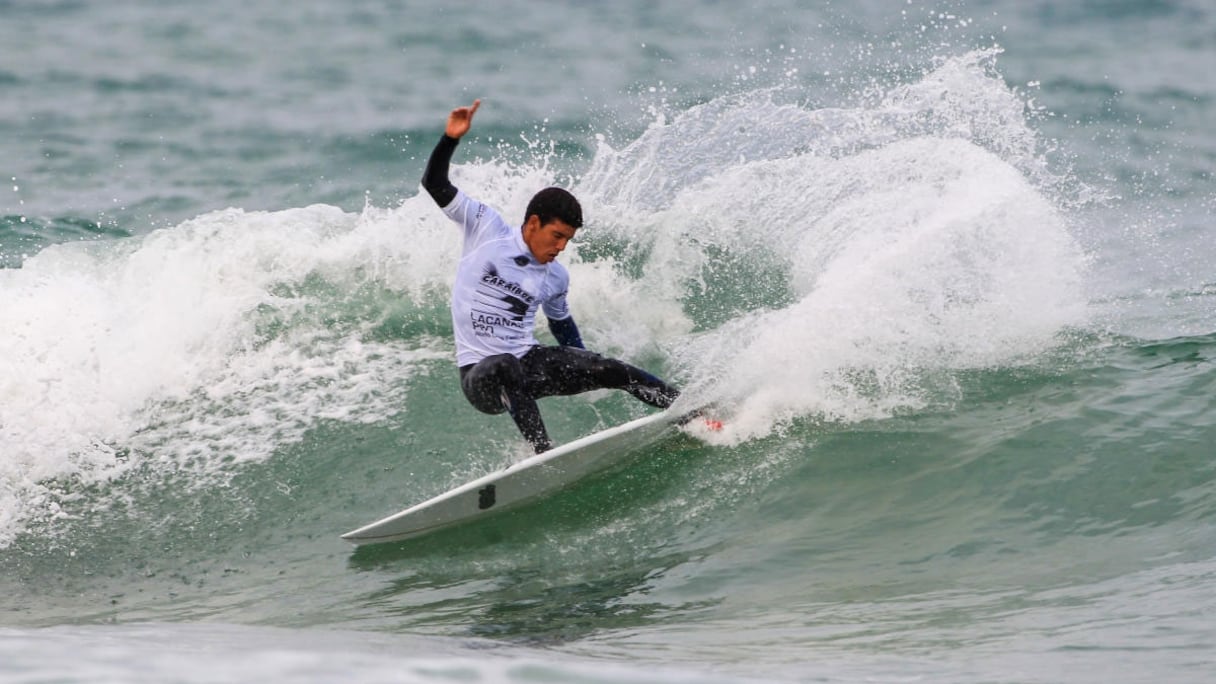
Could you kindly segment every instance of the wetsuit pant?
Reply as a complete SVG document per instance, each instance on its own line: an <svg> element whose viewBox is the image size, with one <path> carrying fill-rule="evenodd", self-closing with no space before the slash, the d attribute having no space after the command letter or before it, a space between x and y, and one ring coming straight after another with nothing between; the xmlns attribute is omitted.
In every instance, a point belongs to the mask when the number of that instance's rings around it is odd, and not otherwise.
<svg viewBox="0 0 1216 684"><path fill-rule="evenodd" d="M470 403L483 413L494 414L508 411L522 434L539 454L552 447L536 402L538 398L557 395L570 395L603 388L621 389L652 406L666 409L679 395L679 391L652 375L624 362L571 346L535 346L520 358L507 354L496 355L460 368L462 390Z"/></svg>

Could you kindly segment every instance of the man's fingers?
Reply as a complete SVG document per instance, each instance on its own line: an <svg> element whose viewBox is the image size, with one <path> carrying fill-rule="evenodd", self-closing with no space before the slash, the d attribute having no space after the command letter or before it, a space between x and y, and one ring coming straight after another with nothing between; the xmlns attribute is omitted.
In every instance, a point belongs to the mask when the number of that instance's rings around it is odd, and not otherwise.
<svg viewBox="0 0 1216 684"><path fill-rule="evenodd" d="M480 105L480 99L476 99L470 107L459 107L452 112L453 115L462 119L471 120L476 111Z"/></svg>
<svg viewBox="0 0 1216 684"><path fill-rule="evenodd" d="M447 125L445 130L445 134L455 138L461 138L471 127L471 122L474 114L480 105L480 99L476 99L469 107L460 107L453 109L449 115Z"/></svg>

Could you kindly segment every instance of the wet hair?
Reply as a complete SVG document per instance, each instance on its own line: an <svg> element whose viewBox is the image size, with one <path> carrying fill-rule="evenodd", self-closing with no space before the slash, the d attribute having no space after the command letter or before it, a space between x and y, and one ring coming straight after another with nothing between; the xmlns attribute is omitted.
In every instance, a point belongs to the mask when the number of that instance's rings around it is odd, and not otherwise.
<svg viewBox="0 0 1216 684"><path fill-rule="evenodd" d="M576 229L581 227L583 223L581 205L573 195L564 189L556 187L548 187L536 193L528 204L525 214L525 220L533 215L538 215L541 225L545 225L556 219L561 221Z"/></svg>

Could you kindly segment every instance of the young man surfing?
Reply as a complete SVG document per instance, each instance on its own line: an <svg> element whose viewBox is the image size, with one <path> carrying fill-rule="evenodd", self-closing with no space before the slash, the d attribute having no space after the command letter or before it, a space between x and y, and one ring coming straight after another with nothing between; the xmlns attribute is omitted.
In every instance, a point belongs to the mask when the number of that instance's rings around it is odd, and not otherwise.
<svg viewBox="0 0 1216 684"><path fill-rule="evenodd" d="M536 402L539 397L575 394L601 388L620 389L656 408L668 408L680 393L656 377L636 367L586 350L567 303L569 273L556 259L582 225L581 204L568 192L555 186L541 190L529 201L522 226L511 226L494 209L466 195L450 183L447 170L458 142L469 130L480 99L470 106L454 109L448 116L445 132L430 157L421 183L447 216L463 230L463 247L451 299L451 306L461 387L470 404L488 415L508 411L523 436L538 454L552 447ZM558 346L540 345L533 333L536 310L543 310Z"/></svg>

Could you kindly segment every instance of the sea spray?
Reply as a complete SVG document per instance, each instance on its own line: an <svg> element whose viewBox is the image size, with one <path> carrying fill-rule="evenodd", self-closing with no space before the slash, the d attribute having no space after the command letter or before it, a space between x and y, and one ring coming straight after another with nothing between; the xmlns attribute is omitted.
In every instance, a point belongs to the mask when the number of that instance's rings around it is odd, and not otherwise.
<svg viewBox="0 0 1216 684"><path fill-rule="evenodd" d="M993 71L996 49L945 59L918 80L867 96L857 107L817 109L778 102L778 88L725 96L656 122L637 140L618 151L604 143L580 185L595 210L607 216L591 245L623 255L648 293L650 307L680 303L693 334L665 345L693 392L735 414L721 440L753 439L799 416L850 421L887 416L957 399L949 373L976 367L1014 365L1057 343L1059 334L1085 321L1084 256L1072 237L1058 189L1062 181L1044 161L1044 146L1026 122L1035 109ZM708 291L722 293L711 312L701 299Z"/></svg>

